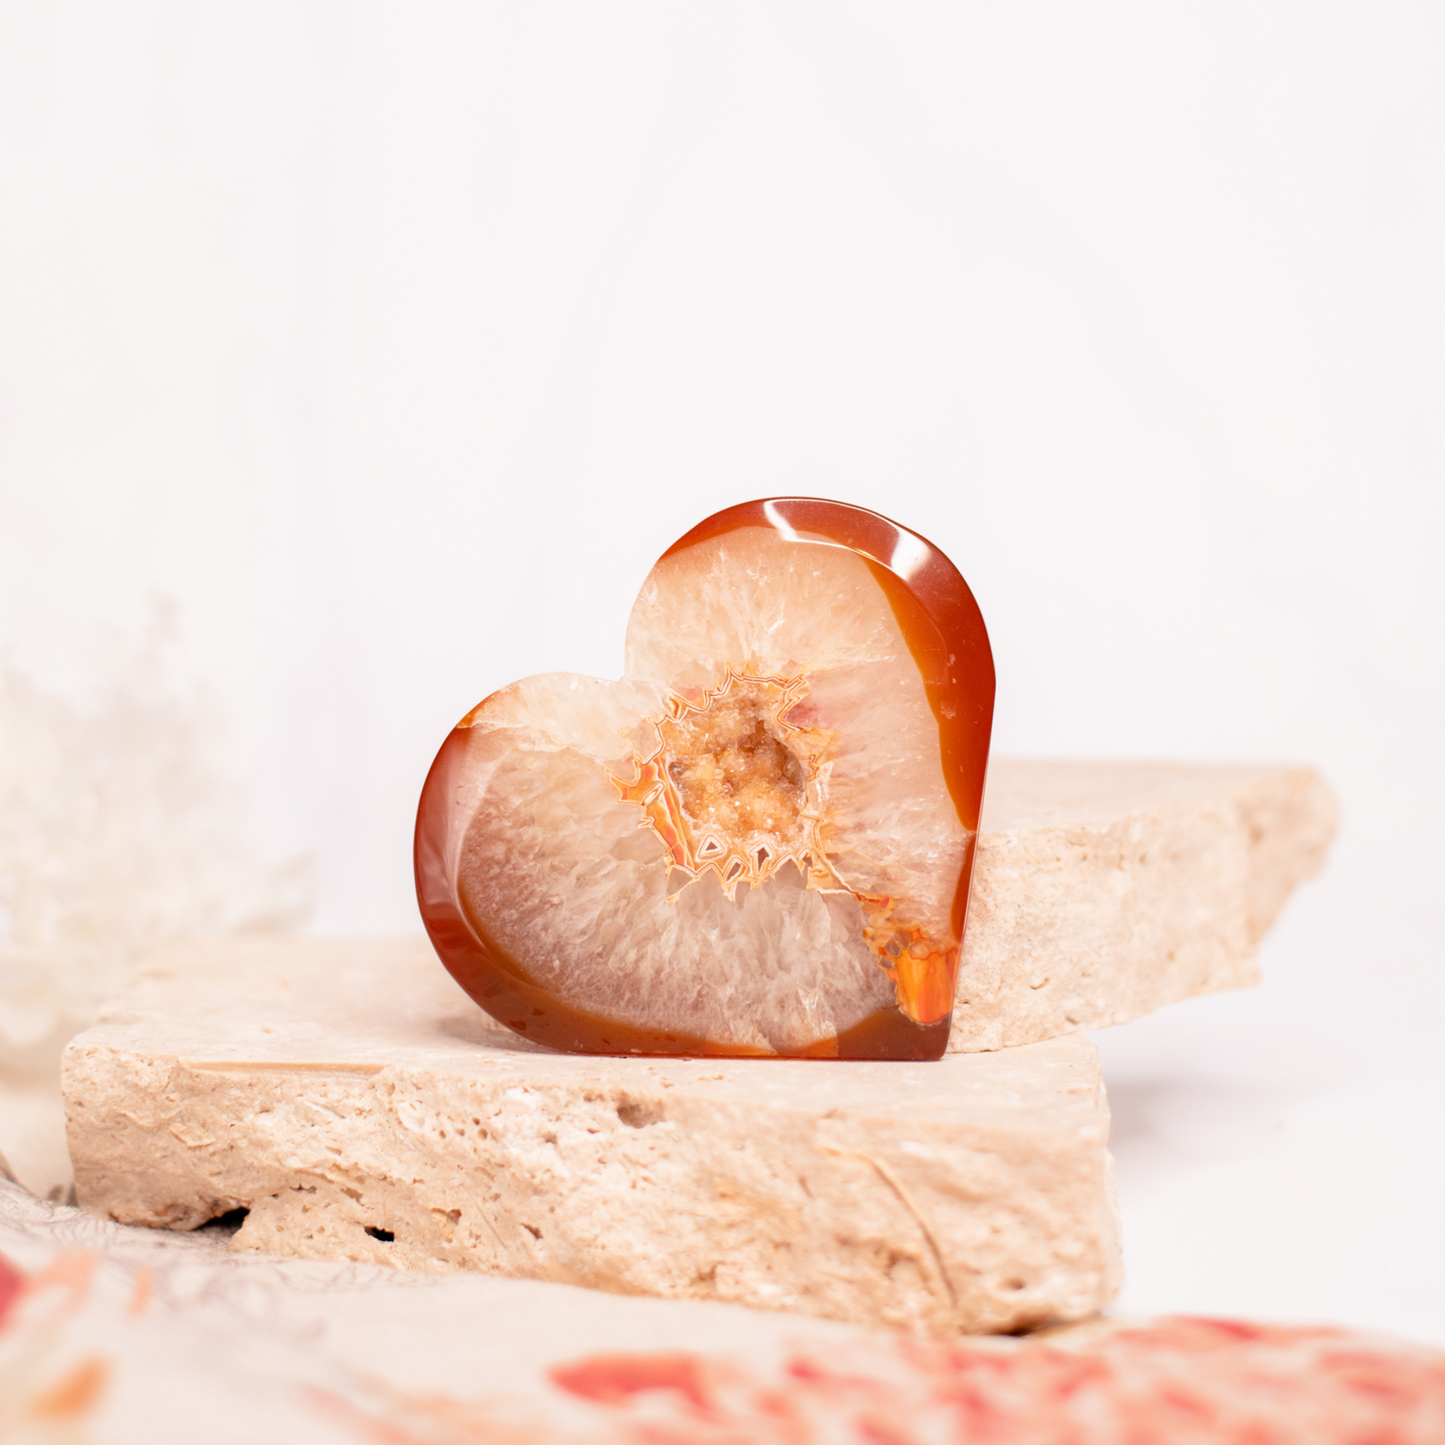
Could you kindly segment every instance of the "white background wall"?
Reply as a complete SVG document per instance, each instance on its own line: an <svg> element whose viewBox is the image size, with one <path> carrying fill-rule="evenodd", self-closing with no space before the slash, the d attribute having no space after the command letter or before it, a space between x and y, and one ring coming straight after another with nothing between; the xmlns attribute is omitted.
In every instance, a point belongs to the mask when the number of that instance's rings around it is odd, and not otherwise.
<svg viewBox="0 0 1445 1445"><path fill-rule="evenodd" d="M1445 444L1445 13L1432 4L692 4L6 3L0 6L0 650L65 686L100 622L139 628L151 594L177 599L190 666L222 699L267 846L319 855L318 930L412 930L409 824L425 766L451 723L512 677L559 668L615 676L628 604L653 557L697 519L733 501L779 492L829 495L887 512L943 545L971 581L991 626L1001 682L995 748L1010 753L1312 760L1338 787L1346 820L1328 874L1296 899L1264 952L1265 990L1190 1006L1103 1039L1113 1082L1133 1306L1327 1315L1445 1336L1441 921Z"/></svg>

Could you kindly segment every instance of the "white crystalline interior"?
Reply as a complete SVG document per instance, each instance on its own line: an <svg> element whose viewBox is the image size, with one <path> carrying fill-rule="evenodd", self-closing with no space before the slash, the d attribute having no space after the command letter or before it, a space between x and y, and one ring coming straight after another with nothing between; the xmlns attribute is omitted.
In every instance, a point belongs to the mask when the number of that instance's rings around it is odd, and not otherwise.
<svg viewBox="0 0 1445 1445"><path fill-rule="evenodd" d="M894 999L894 987L863 931L869 916L855 894L888 897L891 923L918 929L940 946L952 945L950 911L968 837L950 800L939 763L937 726L918 673L885 595L862 558L837 546L789 543L768 528L744 528L658 563L642 589L628 629L627 677L617 684L557 673L525 680L490 697L472 715L466 781L457 800L458 890L473 924L535 980L588 1012L635 1026L763 1050L795 1049L843 1031ZM788 724L830 740L814 789L825 802L817 833L839 886L805 887L804 871L787 862L757 885L737 884L732 897L716 873L678 874L667 845L638 802L622 800L613 776L631 781L662 735L650 720L665 716L669 695L718 689L730 673L802 679L801 701L785 715Z"/></svg>

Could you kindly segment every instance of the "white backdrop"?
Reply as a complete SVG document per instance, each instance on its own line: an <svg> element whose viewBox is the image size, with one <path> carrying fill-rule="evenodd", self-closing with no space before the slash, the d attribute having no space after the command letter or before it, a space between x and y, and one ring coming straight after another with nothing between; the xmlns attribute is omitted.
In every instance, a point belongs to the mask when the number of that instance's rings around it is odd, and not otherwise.
<svg viewBox="0 0 1445 1445"><path fill-rule="evenodd" d="M456 717L502 682L555 668L615 676L630 598L657 553L707 512L760 494L819 493L883 510L944 546L971 581L991 627L1000 677L998 752L1314 761L1340 791L1345 822L1328 875L1298 896L1265 950L1263 991L1189 1006L1101 1039L1111 1072L1131 1279L1126 1305L1334 1316L1445 1337L1441 898L1445 691L1441 662L1445 362L1445 12L1430 4L737 4L7 3L0 12L0 649L56 686L71 685L98 623L140 628L149 596L176 599L189 665L225 705L231 753L269 850L318 855L318 931L411 930L410 817L429 758Z"/></svg>

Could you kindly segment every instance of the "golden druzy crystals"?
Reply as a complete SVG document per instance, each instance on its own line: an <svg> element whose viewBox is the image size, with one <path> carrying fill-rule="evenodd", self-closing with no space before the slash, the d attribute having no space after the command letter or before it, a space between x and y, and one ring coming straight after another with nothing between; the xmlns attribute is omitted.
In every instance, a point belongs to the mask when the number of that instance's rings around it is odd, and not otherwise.
<svg viewBox="0 0 1445 1445"><path fill-rule="evenodd" d="M470 995L501 1022L541 1043L582 1052L897 1058L937 1058L947 1041L986 762L995 682L986 631L970 590L945 556L921 538L872 512L824 500L788 498L742 504L708 519L673 546L650 572L628 623L626 676L616 683L557 673L527 679L486 698L446 739L423 790L415 844L421 913L440 957Z"/></svg>
<svg viewBox="0 0 1445 1445"><path fill-rule="evenodd" d="M825 816L824 757L830 736L820 730L797 727L786 716L806 693L805 678L750 677L729 671L718 688L690 698L673 693L667 715L653 720L656 740L646 734L645 757L634 752L635 779L612 778L621 799L639 804L681 874L679 890L705 870L714 872L731 898L740 882L759 885L789 861L809 877L830 877L818 829Z"/></svg>

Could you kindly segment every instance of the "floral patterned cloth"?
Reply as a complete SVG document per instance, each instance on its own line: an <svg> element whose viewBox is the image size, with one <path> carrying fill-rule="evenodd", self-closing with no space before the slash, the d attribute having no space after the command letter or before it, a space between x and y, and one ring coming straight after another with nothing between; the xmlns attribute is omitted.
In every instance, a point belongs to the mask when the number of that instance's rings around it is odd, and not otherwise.
<svg viewBox="0 0 1445 1445"><path fill-rule="evenodd" d="M404 1275L382 1269L232 1256L224 1230L184 1236L122 1228L73 1209L52 1207L0 1181L0 1441L7 1445L126 1445L372 1442L385 1445L909 1445L1155 1445L1307 1445L1441 1445L1445 1440L1445 1354L1337 1330L1180 1319L1130 1327L1103 1322L1026 1340L925 1341L716 1305L625 1299L532 1282Z"/></svg>

